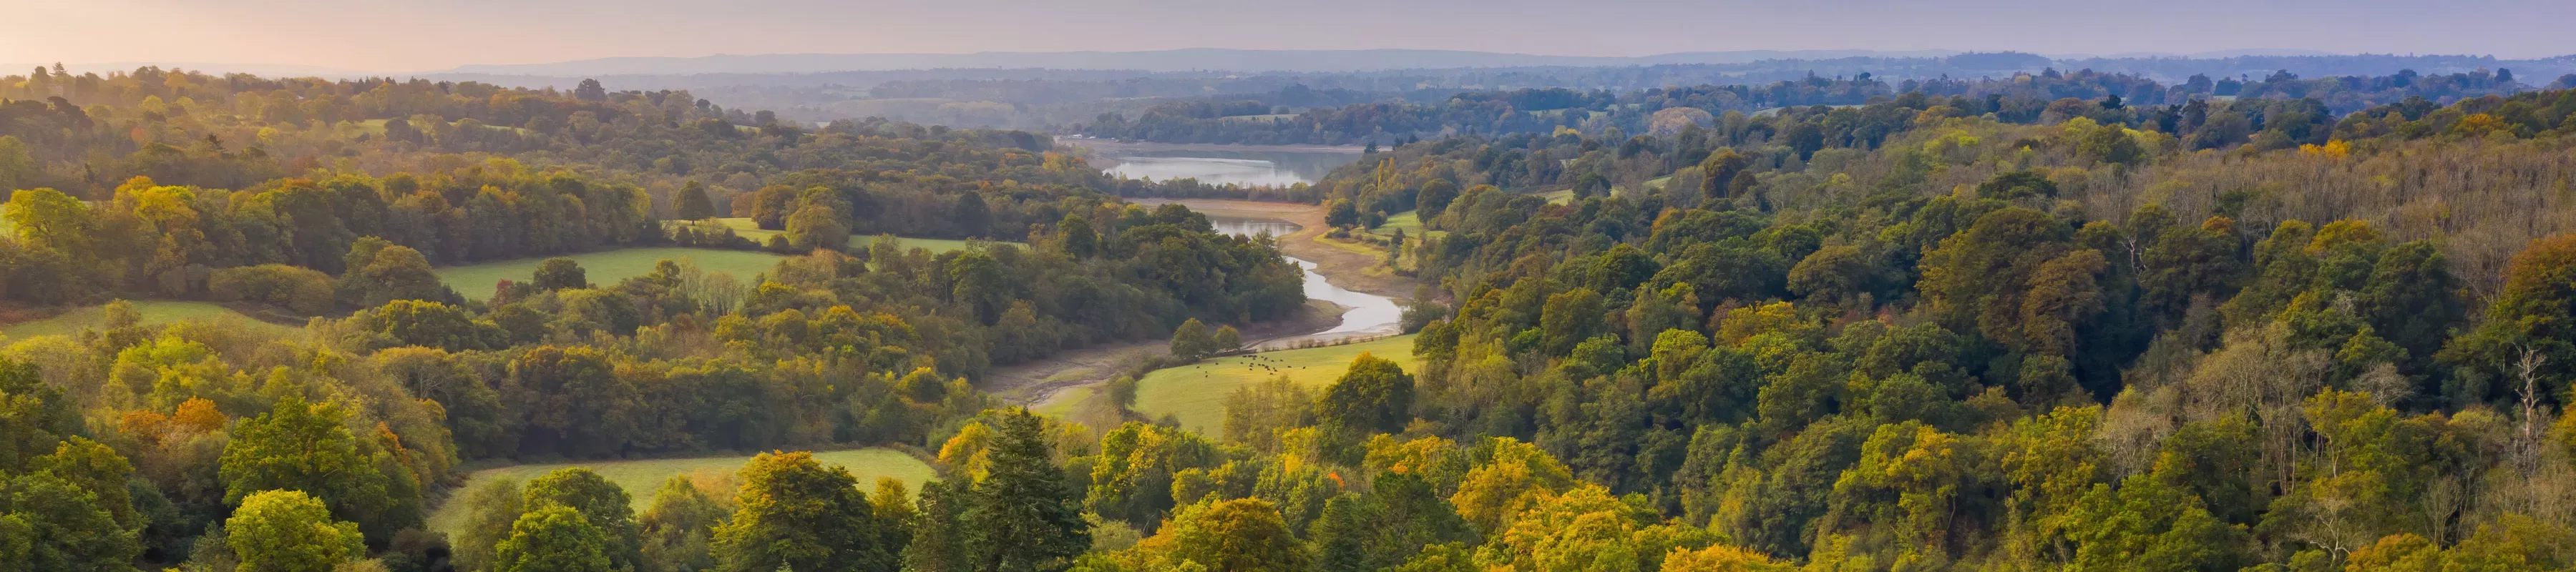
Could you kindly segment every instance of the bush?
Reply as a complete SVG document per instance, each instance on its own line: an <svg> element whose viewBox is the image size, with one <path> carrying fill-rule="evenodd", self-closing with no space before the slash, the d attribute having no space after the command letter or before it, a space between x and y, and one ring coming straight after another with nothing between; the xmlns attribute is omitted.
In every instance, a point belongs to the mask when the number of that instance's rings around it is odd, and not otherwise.
<svg viewBox="0 0 2576 572"><path fill-rule="evenodd" d="M209 290L217 301L249 301L276 304L306 315L322 314L331 310L334 302L334 283L331 277L317 270L281 264L267 264L255 266L228 268L214 271L209 281Z"/></svg>

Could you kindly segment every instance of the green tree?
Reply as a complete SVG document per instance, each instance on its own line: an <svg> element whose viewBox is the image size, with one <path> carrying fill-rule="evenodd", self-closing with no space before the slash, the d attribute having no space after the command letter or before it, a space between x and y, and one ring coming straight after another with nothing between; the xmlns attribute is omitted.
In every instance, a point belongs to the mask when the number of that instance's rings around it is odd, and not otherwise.
<svg viewBox="0 0 2576 572"><path fill-rule="evenodd" d="M32 186L41 174L37 164L22 141L13 136L0 136L0 191L18 190Z"/></svg>
<svg viewBox="0 0 2576 572"><path fill-rule="evenodd" d="M607 92L599 81L594 78L584 78L577 86L573 92L574 98L582 101L603 102L609 98Z"/></svg>
<svg viewBox="0 0 2576 572"><path fill-rule="evenodd" d="M84 437L72 436L62 442L52 454L36 459L36 470L48 472L94 495L97 503L111 515L120 526L130 531L140 532L145 524L144 517L135 510L131 488L128 483L134 472L130 462L110 447Z"/></svg>
<svg viewBox="0 0 2576 572"><path fill-rule="evenodd" d="M957 199L951 210L951 219L957 227L959 233L968 237L981 237L990 231L991 215L989 208L981 194L974 192L964 192L959 194Z"/></svg>
<svg viewBox="0 0 2576 572"><path fill-rule="evenodd" d="M229 519L225 521L226 541L238 559L242 572L330 572L343 563L364 557L366 550L357 524L336 520L323 501L296 490L266 490L245 497Z"/></svg>
<svg viewBox="0 0 2576 572"><path fill-rule="evenodd" d="M517 410L524 412L522 444L523 451L582 456L606 456L622 450L630 440L641 408L639 390L630 379L617 375L613 361L597 350L586 346L564 347L547 345L529 349L509 363L509 381L534 395Z"/></svg>
<svg viewBox="0 0 2576 572"><path fill-rule="evenodd" d="M1231 325L1225 325L1218 328L1210 338L1210 348L1215 352L1233 351L1242 347L1244 342L1238 329Z"/></svg>
<svg viewBox="0 0 2576 572"><path fill-rule="evenodd" d="M960 518L973 570L999 572L1060 571L1072 566L1072 559L1090 547L1089 523L1082 518L1081 493L1068 483L1065 472L1050 461L1050 444L1041 420L1023 408L1000 414L1001 437L987 453L987 477L973 485L971 505Z"/></svg>
<svg viewBox="0 0 2576 572"><path fill-rule="evenodd" d="M967 531L963 529L961 520L968 504L974 502L968 484L932 481L923 484L918 502L918 515L902 557L902 569L908 572L967 572L977 562L968 552Z"/></svg>
<svg viewBox="0 0 2576 572"><path fill-rule="evenodd" d="M2057 185L2043 174L2032 170L2017 170L1999 174L1977 187L1978 197L2005 200L2009 201L2028 198L2048 199L2055 197L2059 191Z"/></svg>
<svg viewBox="0 0 2576 572"><path fill-rule="evenodd" d="M1068 214L1058 223L1057 228L1062 238L1062 247L1067 254L1076 258L1089 258L1099 254L1101 247L1100 238L1088 219L1078 214Z"/></svg>
<svg viewBox="0 0 2576 572"><path fill-rule="evenodd" d="M2502 290L2493 297L2483 322L2473 331L2450 342L2441 353L2446 361L2467 366L2496 378L2507 378L2519 390L2525 376L2541 380L2533 394L2544 398L2562 395L2570 372L2576 372L2576 233L2535 240L2509 262ZM2538 359L2538 366L2526 375L2515 367L2528 355Z"/></svg>
<svg viewBox="0 0 2576 572"><path fill-rule="evenodd" d="M548 291L568 289L589 288L585 269L573 258L557 257L543 260L533 276L533 283L537 288Z"/></svg>
<svg viewBox="0 0 2576 572"><path fill-rule="evenodd" d="M1410 473L1386 473L1375 478L1368 495L1342 495L1329 501L1322 516L1313 523L1308 537L1318 547L1317 567L1332 571L1373 571L1397 567L1428 546L1473 540L1473 532L1446 499L1440 498L1432 484Z"/></svg>
<svg viewBox="0 0 2576 572"><path fill-rule="evenodd" d="M1418 219L1427 221L1434 219L1444 212L1447 206L1460 197L1461 189L1457 184L1445 178L1436 178L1423 184L1417 193L1416 205L1419 210Z"/></svg>
<svg viewBox="0 0 2576 572"><path fill-rule="evenodd" d="M1362 431L1390 433L1400 431L1412 418L1411 410L1414 397L1414 379L1395 363L1364 352L1353 361L1344 374L1325 390L1317 405L1317 416L1326 424Z"/></svg>
<svg viewBox="0 0 2576 572"><path fill-rule="evenodd" d="M743 484L737 498L740 508L729 522L715 528L715 549L719 570L738 572L766 572L783 568L801 570L893 571L897 566L895 547L880 545L883 532L855 478L844 467L824 467L807 452L776 452L757 455L740 472Z"/></svg>
<svg viewBox="0 0 2576 572"><path fill-rule="evenodd" d="M476 320L462 308L438 302L418 300L394 300L377 307L356 312L347 321L358 333L368 334L361 345L373 349L414 346L442 349L455 352L494 349L508 346L506 333L490 322Z"/></svg>
<svg viewBox="0 0 2576 572"><path fill-rule="evenodd" d="M437 277L428 261L418 252L408 247L395 246L388 248L377 257L375 261L363 270L366 280L380 288L364 298L360 304L375 305L395 300L422 300L455 303L462 302L462 298L447 286Z"/></svg>
<svg viewBox="0 0 2576 572"><path fill-rule="evenodd" d="M1736 191L1730 185L1738 175L1746 173L1746 169L1751 163L1751 158L1738 153L1732 149L1721 149L1709 155L1699 166L1702 177L1701 190L1703 197L1713 199L1733 197Z"/></svg>
<svg viewBox="0 0 2576 572"><path fill-rule="evenodd" d="M490 479L476 483L461 493L461 497L453 501L463 503L466 520L461 530L457 531L454 544L456 562L462 570L491 570L497 561L493 550L501 542L509 538L514 525L526 511L525 499L519 482L507 479Z"/></svg>
<svg viewBox="0 0 2576 572"><path fill-rule="evenodd" d="M713 569L715 565L712 549L713 530L728 518L728 511L714 498L701 489L687 476L675 475L661 485L641 519L643 566L638 569L643 572L694 572Z"/></svg>
<svg viewBox="0 0 2576 572"><path fill-rule="evenodd" d="M851 231L843 222L839 212L827 206L818 204L809 204L794 212L786 221L785 234L791 247L800 252L820 249L839 250L846 248Z"/></svg>
<svg viewBox="0 0 2576 572"><path fill-rule="evenodd" d="M680 220L700 220L714 217L716 213L711 199L704 184L696 180L689 180L678 193L674 200L674 209L675 217Z"/></svg>
<svg viewBox="0 0 2576 572"><path fill-rule="evenodd" d="M0 214L13 226L21 243L32 247L57 251L75 260L99 259L101 254L93 245L101 235L96 215L89 205L71 196L50 188L15 191Z"/></svg>
<svg viewBox="0 0 2576 572"><path fill-rule="evenodd" d="M1871 292L1875 287L1875 274L1879 271L1860 249L1845 245L1835 245L1821 248L1800 261L1786 274L1786 286L1789 291L1826 304L1847 303L1857 301L1860 295Z"/></svg>
<svg viewBox="0 0 2576 572"><path fill-rule="evenodd" d="M1204 359L1219 350L1215 346L1214 339L1204 323L1195 318L1189 318L1174 331L1169 346L1169 352L1174 356L1183 360L1194 362Z"/></svg>
<svg viewBox="0 0 2576 572"><path fill-rule="evenodd" d="M1158 561L1175 569L1191 562L1210 571L1243 572L1287 572L1308 570L1311 562L1304 545L1290 531L1277 508L1269 502L1258 499L1236 499L1219 502L1213 500L1186 508L1174 516L1170 525L1158 533L1156 542L1165 550Z"/></svg>
<svg viewBox="0 0 2576 572"><path fill-rule="evenodd" d="M0 472L0 570L39 572L107 572L133 570L130 564L143 550L136 531L119 524L113 513L95 493L46 471L11 476Z"/></svg>
<svg viewBox="0 0 2576 572"><path fill-rule="evenodd" d="M1349 199L1337 199L1330 200L1327 205L1326 225L1334 227L1350 227L1358 224L1360 214L1356 205Z"/></svg>
<svg viewBox="0 0 2576 572"><path fill-rule="evenodd" d="M609 555L616 550L615 542L571 507L551 504L532 508L513 524L510 535L493 548L492 572L608 572L626 569L613 564Z"/></svg>
<svg viewBox="0 0 2576 572"><path fill-rule="evenodd" d="M1607 331L1607 310L1599 293L1587 288L1577 288L1548 296L1541 310L1540 328L1544 352L1554 355L1561 355L1570 350L1577 344Z"/></svg>
<svg viewBox="0 0 2576 572"><path fill-rule="evenodd" d="M25 470L40 457L54 452L64 438L81 432L80 419L73 403L56 386L46 383L36 365L0 357L0 474Z"/></svg>
<svg viewBox="0 0 2576 572"><path fill-rule="evenodd" d="M620 487L587 468L572 467L556 470L528 481L524 487L525 505L532 511L556 505L572 508L606 540L609 560L612 566L625 569L637 568L641 557L640 528L634 516L629 495Z"/></svg>
<svg viewBox="0 0 2576 572"><path fill-rule="evenodd" d="M398 515L391 505L401 502L417 503L417 499L398 499L388 496L388 480L345 426L346 413L333 403L312 404L296 396L281 398L268 414L240 422L233 430L234 436L223 452L219 473L226 487L226 502L239 503L256 492L276 490L300 491L324 502L335 517L357 522L372 534L390 535L396 529L420 525L418 512Z"/></svg>

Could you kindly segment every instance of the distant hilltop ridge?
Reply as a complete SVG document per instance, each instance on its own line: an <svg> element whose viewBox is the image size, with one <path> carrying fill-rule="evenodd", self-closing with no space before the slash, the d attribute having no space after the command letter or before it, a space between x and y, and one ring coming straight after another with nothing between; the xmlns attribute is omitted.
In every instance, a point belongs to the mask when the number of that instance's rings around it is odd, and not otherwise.
<svg viewBox="0 0 2576 572"><path fill-rule="evenodd" d="M616 57L550 63L466 65L436 73L552 76L735 73L781 73L960 68L1116 69L1156 72L1218 70L1256 72L1334 72L1442 68L1696 64L1725 64L1777 59L1827 59L1853 57L1941 57L1965 52L1950 50L1892 51L1860 50L1768 50L1689 52L1630 57L1606 56L1567 56L1425 49L1261 50L1194 48L1155 51L989 52L954 54L795 54L717 55L694 57Z"/></svg>

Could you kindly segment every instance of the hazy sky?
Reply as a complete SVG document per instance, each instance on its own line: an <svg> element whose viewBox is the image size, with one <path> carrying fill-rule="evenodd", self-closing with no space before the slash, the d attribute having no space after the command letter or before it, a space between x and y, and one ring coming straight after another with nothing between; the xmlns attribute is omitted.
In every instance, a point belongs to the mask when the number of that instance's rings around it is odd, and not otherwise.
<svg viewBox="0 0 2576 572"><path fill-rule="evenodd" d="M470 63L535 63L613 56L696 56L713 54L1131 50L1207 47L1265 49L1434 48L1564 55L1622 55L1752 49L2018 50L2048 53L2188 52L2242 48L2296 48L2337 52L2464 53L2530 57L2576 53L2576 0L1732 0L454 0L0 0L0 62L197 62L305 65L368 71L429 71Z"/></svg>

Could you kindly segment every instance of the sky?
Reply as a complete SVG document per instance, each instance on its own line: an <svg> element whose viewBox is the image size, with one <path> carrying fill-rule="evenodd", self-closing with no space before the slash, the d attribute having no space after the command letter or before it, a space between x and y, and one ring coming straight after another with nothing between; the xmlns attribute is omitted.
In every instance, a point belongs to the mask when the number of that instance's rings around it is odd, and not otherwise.
<svg viewBox="0 0 2576 572"><path fill-rule="evenodd" d="M0 62L265 64L373 72L425 72L467 64L541 63L604 57L785 53L956 53L986 51L1133 51L1201 47L1256 49L1419 48L1563 55L1631 56L1690 51L1830 49L2024 51L2049 54L2180 53L2247 48L2304 49L2332 52L2482 54L2522 59L2576 53L2576 36L2564 31L2576 17L2576 0L1609 0L736 0L0 0Z"/></svg>

